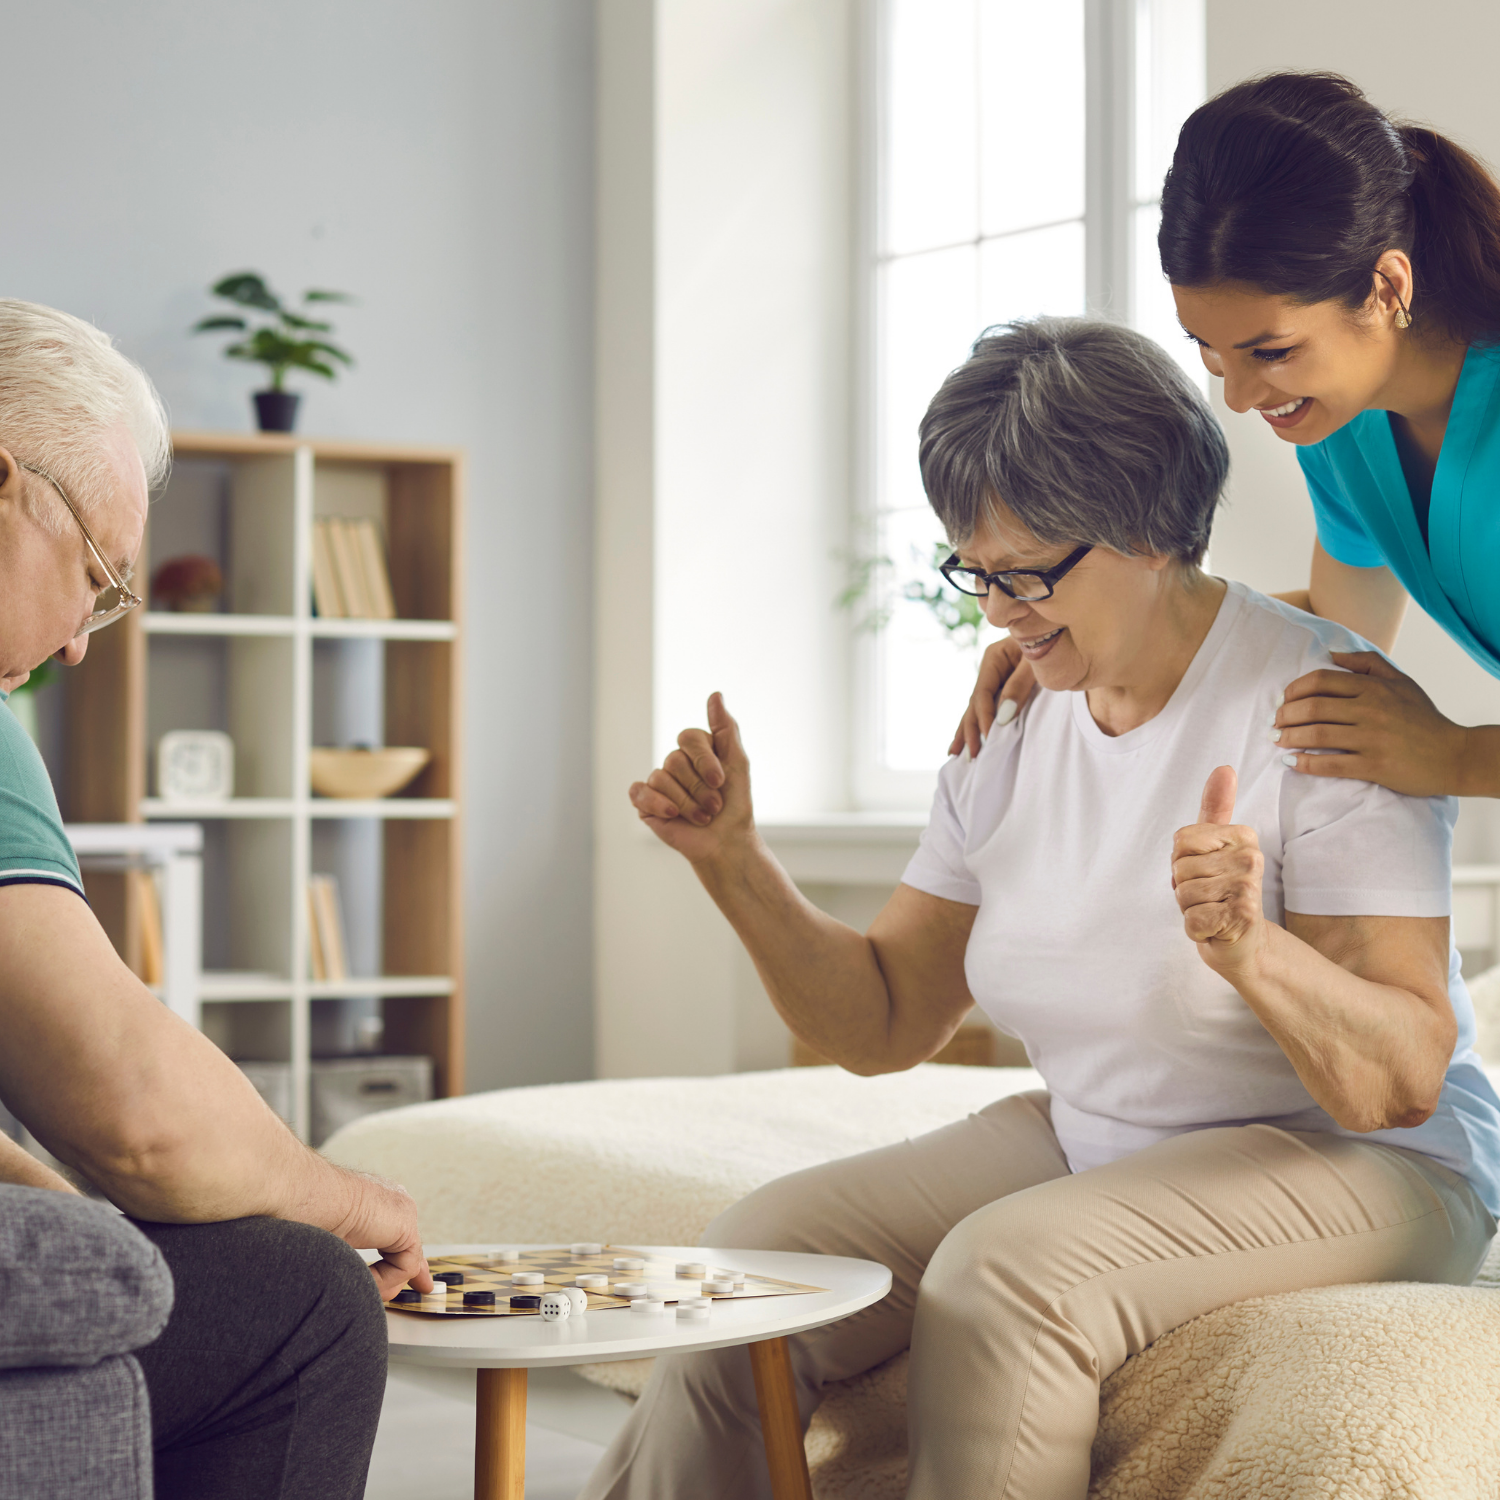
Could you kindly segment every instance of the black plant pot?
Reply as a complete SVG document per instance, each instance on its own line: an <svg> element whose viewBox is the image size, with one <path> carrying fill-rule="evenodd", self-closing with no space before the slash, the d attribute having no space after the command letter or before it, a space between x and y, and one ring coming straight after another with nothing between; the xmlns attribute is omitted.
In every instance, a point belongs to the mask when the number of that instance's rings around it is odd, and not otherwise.
<svg viewBox="0 0 1500 1500"><path fill-rule="evenodd" d="M300 394L276 390L255 391L253 398L257 414L259 429L264 432L292 432L295 426Z"/></svg>

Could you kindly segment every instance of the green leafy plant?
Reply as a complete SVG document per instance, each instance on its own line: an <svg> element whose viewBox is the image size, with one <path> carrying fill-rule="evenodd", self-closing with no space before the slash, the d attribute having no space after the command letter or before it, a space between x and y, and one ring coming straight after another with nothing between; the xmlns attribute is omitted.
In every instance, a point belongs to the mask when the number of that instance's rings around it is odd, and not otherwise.
<svg viewBox="0 0 1500 1500"><path fill-rule="evenodd" d="M27 682L11 692L11 697L30 692L33 693L46 686L58 677L58 669L52 660L48 659L33 669Z"/></svg>
<svg viewBox="0 0 1500 1500"><path fill-rule="evenodd" d="M837 608L856 614L856 629L876 633L889 622L896 596L924 604L949 637L962 649L977 650L986 621L979 598L952 589L934 572L952 550L945 544L937 543L929 557L913 546L911 560L917 576L909 578L896 593L886 580L896 565L889 556L860 551L841 554L849 580L836 599Z"/></svg>
<svg viewBox="0 0 1500 1500"><path fill-rule="evenodd" d="M288 370L303 369L329 380L336 379L338 364L353 365L352 357L340 348L317 335L333 332L331 323L289 309L256 272L240 272L227 275L211 287L212 294L265 317L257 326L242 315L215 315L204 318L193 326L192 333L235 332L248 335L224 349L227 358L262 364L269 370L272 390L282 391ZM303 307L334 303L352 304L355 299L344 293L313 289L302 294Z"/></svg>
<svg viewBox="0 0 1500 1500"><path fill-rule="evenodd" d="M952 589L938 574L939 582L928 583L919 578L908 582L903 591L905 598L925 604L937 621L956 642L970 649L978 649L982 630L986 622L980 598ZM952 549L945 544L935 546L930 565L934 570L949 556Z"/></svg>

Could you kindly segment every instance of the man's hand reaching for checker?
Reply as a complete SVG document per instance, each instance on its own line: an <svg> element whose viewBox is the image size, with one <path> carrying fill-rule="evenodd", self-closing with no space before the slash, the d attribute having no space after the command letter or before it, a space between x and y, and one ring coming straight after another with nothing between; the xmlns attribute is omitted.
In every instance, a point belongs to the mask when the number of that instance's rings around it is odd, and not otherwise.
<svg viewBox="0 0 1500 1500"><path fill-rule="evenodd" d="M1173 842L1172 881L1187 936L1196 943L1201 957L1213 970L1231 979L1255 959L1263 944L1266 926L1262 903L1263 858L1254 829L1232 824L1238 777L1233 767L1225 765L1212 771L1204 788L1198 823L1179 829Z"/></svg>
<svg viewBox="0 0 1500 1500"><path fill-rule="evenodd" d="M714 857L735 842L754 834L748 759L740 741L738 725L728 712L719 692L708 698L708 729L690 728L678 735L678 746L644 782L633 783L628 794L642 821L664 842L695 864Z"/></svg>

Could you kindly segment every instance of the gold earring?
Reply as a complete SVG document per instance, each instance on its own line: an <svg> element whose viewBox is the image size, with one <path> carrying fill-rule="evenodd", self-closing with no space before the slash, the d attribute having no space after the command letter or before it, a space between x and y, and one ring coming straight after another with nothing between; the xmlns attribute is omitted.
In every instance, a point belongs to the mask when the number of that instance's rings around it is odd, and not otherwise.
<svg viewBox="0 0 1500 1500"><path fill-rule="evenodd" d="M1395 326L1401 330L1407 330L1411 325L1412 321L1411 317L1404 307L1400 307L1395 316Z"/></svg>

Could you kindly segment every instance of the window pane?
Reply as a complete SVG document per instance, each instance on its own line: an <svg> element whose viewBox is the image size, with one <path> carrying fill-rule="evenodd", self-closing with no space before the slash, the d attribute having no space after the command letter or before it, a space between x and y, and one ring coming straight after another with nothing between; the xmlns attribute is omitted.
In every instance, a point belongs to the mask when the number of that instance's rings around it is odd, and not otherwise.
<svg viewBox="0 0 1500 1500"><path fill-rule="evenodd" d="M1175 148L1177 135L1185 118L1203 102L1206 93L1205 0L1136 0L1136 151L1134 197L1138 202L1158 198Z"/></svg>
<svg viewBox="0 0 1500 1500"><path fill-rule="evenodd" d="M894 562L892 588L895 596L891 617L881 636L878 721L881 740L880 762L892 771L925 771L941 767L954 729L967 701L978 666L979 650L1001 634L985 625L978 649L945 631L926 604L898 597L906 582L919 579L926 587L947 587L930 563L934 549L942 540L941 528L929 507L894 512L884 518L885 555Z"/></svg>
<svg viewBox="0 0 1500 1500"><path fill-rule="evenodd" d="M1085 308L1084 229L1080 222L1031 231L985 242L980 248L980 318L985 326L1040 314L1081 315Z"/></svg>
<svg viewBox="0 0 1500 1500"><path fill-rule="evenodd" d="M967 246L889 261L881 274L880 382L878 420L880 509L925 506L917 463L917 429L923 413L947 373L963 362L980 328L976 294L976 249Z"/></svg>
<svg viewBox="0 0 1500 1500"><path fill-rule="evenodd" d="M988 235L1081 216L1084 210L1085 68L1082 0L981 0L980 41L981 231Z"/></svg>
<svg viewBox="0 0 1500 1500"><path fill-rule="evenodd" d="M1133 289L1134 327L1163 345L1178 361L1201 390L1207 391L1207 372L1195 345L1188 341L1178 320L1170 288L1160 268L1156 239L1160 218L1159 206L1152 204L1135 209L1132 214L1132 265L1136 284Z"/></svg>
<svg viewBox="0 0 1500 1500"><path fill-rule="evenodd" d="M975 0L886 0L885 87L883 106L884 159L882 177L883 220L882 251L900 254L975 239L977 232L977 130L975 104Z"/></svg>

